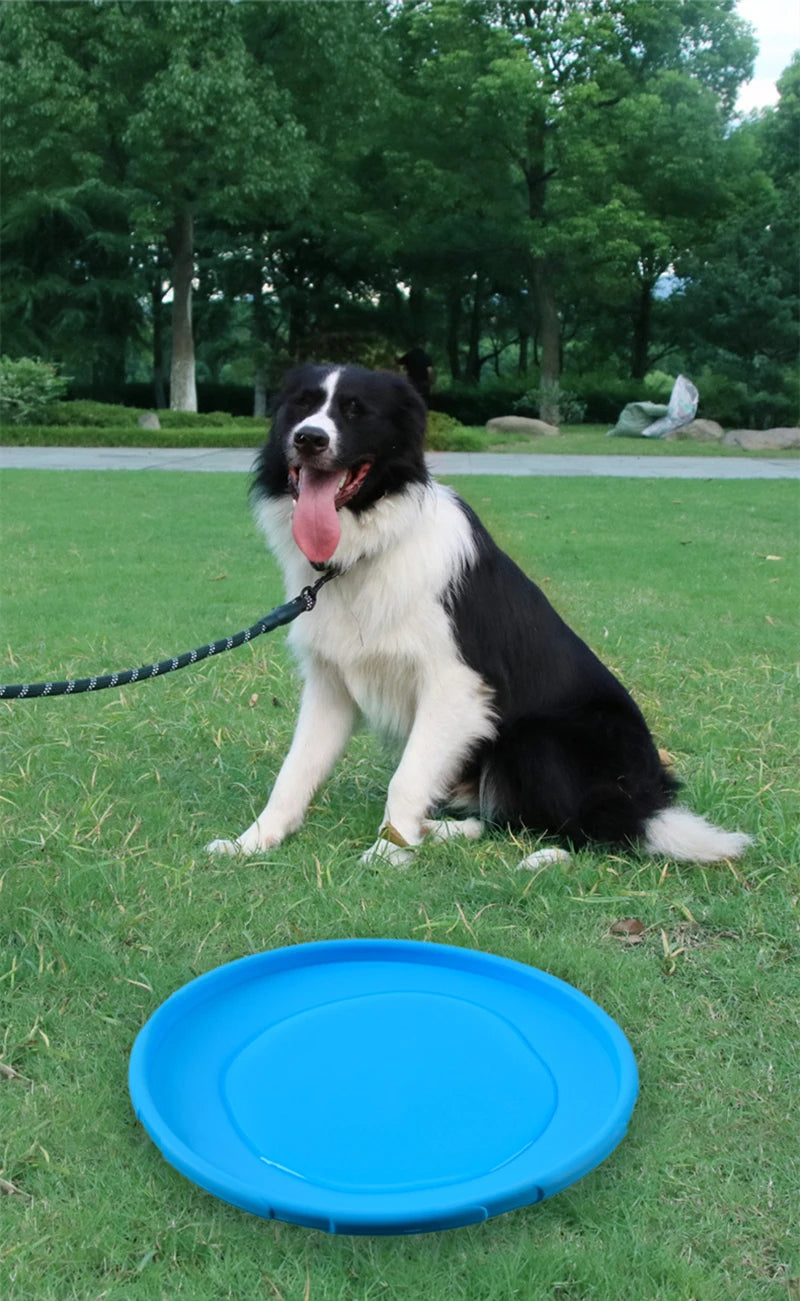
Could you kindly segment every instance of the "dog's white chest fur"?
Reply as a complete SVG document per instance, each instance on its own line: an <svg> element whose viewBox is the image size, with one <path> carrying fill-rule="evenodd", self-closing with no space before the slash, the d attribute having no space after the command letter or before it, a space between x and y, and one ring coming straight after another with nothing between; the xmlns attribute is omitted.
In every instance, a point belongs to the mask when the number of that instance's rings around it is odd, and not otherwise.
<svg viewBox="0 0 800 1301"><path fill-rule="evenodd" d="M333 563L348 567L321 590L315 610L294 623L289 638L306 673L323 670L336 675L372 727L399 738L409 735L422 695L436 683L466 711L488 715L487 691L481 679L460 660L448 616L441 602L442 593L474 558L474 544L468 522L452 493L442 485L431 484L382 501L366 513L366 520L342 511L342 536ZM257 515L283 568L288 590L294 592L316 576L291 536L291 504L285 500L261 502Z"/></svg>

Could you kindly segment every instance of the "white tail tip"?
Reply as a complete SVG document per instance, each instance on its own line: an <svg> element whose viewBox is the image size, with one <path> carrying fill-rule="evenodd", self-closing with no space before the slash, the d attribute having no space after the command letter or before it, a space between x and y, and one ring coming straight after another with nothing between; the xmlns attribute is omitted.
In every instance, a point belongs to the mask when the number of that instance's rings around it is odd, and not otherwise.
<svg viewBox="0 0 800 1301"><path fill-rule="evenodd" d="M752 837L740 832L729 832L715 826L700 816L680 807L674 807L663 810L654 816L646 823L645 844L649 851L667 856L680 861L709 863L741 856L752 841Z"/></svg>

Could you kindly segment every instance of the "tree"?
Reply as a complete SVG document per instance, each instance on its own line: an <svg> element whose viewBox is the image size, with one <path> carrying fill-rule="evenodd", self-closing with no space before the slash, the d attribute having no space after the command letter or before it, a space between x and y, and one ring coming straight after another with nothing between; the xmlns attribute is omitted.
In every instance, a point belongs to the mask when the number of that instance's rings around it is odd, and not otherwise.
<svg viewBox="0 0 800 1301"><path fill-rule="evenodd" d="M740 193L716 226L712 239L688 249L676 265L684 281L672 304L673 327L699 365L708 365L734 383L746 384L755 418L767 423L795 422L798 402L796 367L800 338L796 244L797 213L800 208L800 182L794 160L800 122L800 57L797 53L778 81L779 104L742 124L728 139L732 169L739 178Z"/></svg>
<svg viewBox="0 0 800 1301"><path fill-rule="evenodd" d="M134 3L121 20L128 25L127 40L108 49L108 66L111 73L123 50L129 67L131 43L140 51L148 72L135 112L131 113L123 139L130 156L130 176L143 195L144 217L155 234L163 235L170 252L173 296L171 407L186 410L197 410L192 322L192 294L196 220L243 217L255 203L284 213L291 196L301 194L309 178L302 131L266 63L257 64L245 45L238 8L228 3L187 4L162 0L156 5Z"/></svg>
<svg viewBox="0 0 800 1301"><path fill-rule="evenodd" d="M391 31L397 47L394 95L383 123L383 138L372 166L371 186L381 242L396 282L406 284L408 292L396 317L406 345L422 342L435 331L443 337L451 376L477 382L487 357L480 349L487 307L501 290L508 292L524 318L521 271L527 249L518 200L505 156L489 146L472 120L474 83L489 72L494 56L506 47L507 34L488 23L484 6L432 3L399 9Z"/></svg>
<svg viewBox="0 0 800 1301"><path fill-rule="evenodd" d="M62 121L46 123L38 147L40 163L20 146L19 189L23 194L40 180L44 202L73 214L75 198L100 185L116 209L114 233L124 239L124 267L117 271L129 303L137 301L131 262L140 272L157 260L160 245L169 249L173 304L171 405L183 409L196 409L191 303L196 223L239 217L255 204L285 214L308 183L310 173L302 129L292 115L289 99L277 86L266 62L256 63L242 35L242 7L220 0L196 5L173 1L50 5L34 0L26 6L12 6L7 24L18 37L10 93L19 116L40 96L65 110ZM108 257L115 246L107 236L108 226L90 214L80 231L81 259L91 247ZM46 174L47 160L59 143L59 170L75 172L75 181L57 188ZM80 147L85 133L91 132L90 149ZM120 213L125 217L125 236L118 229ZM100 278L90 266L88 281ZM36 228L28 218L28 239ZM39 122L49 109L39 108ZM264 8L286 8L270 2Z"/></svg>
<svg viewBox="0 0 800 1301"><path fill-rule="evenodd" d="M172 299L172 403L195 406L195 333L214 374L229 361L253 367L258 410L280 366L303 354L390 359L400 344L430 341L457 376L478 383L486 367L527 369L530 354L556 398L562 368L600 358L639 377L672 339L679 305L654 302L659 276L674 267L688 280L685 311L725 260L718 238L727 230L731 251L748 233L733 210L763 196L767 227L788 230L789 184L765 158L788 152L768 126L729 130L729 111L753 53L752 38L729 0L342 0L207 0L99 0L31 1L2 7L6 103L3 271L9 351L43 351L113 392L151 340L159 401L161 358L169 346L165 281ZM752 232L753 266L783 255L763 232Z"/></svg>
<svg viewBox="0 0 800 1301"><path fill-rule="evenodd" d="M42 353L60 358L79 378L110 386L124 378L125 341L139 326L141 315L130 282L130 242L123 196L109 167L107 138L101 105L94 95L85 53L97 16L93 7L69 5L50 6L33 3L3 6L1 14L3 61L1 86L3 129L3 277L5 334L15 352Z"/></svg>
<svg viewBox="0 0 800 1301"><path fill-rule="evenodd" d="M660 279L684 258L688 250L705 247L725 214L747 199L751 181L730 141L726 119L716 94L682 71L658 72L640 92L629 95L610 113L609 126L613 139L605 145L611 152L606 200L614 203L620 232L628 246L627 257L621 244L615 261L615 273L620 286L627 286L629 297L628 317L630 324L630 376L642 380L649 368L655 290Z"/></svg>
<svg viewBox="0 0 800 1301"><path fill-rule="evenodd" d="M586 160L587 141L607 137L611 112L674 69L707 85L722 104L728 104L751 64L753 48L746 26L733 13L732 0L699 0L691 6L667 0L654 7L650 0L546 0L461 4L454 0L430 0L412 7L409 27L418 44L427 36L427 49L417 53L421 79L426 65L442 76L442 101L455 109L454 124L448 134L455 167L463 157L473 164L471 176L490 175L504 204L514 197L518 217L506 225L516 233L527 226L523 270L539 342L542 382L556 393L561 370L563 309L561 288L578 251L592 245L593 207L589 205L580 163ZM642 263L643 290L655 268ZM424 152L430 147L416 133L414 140ZM460 147L453 147L454 130L460 133Z"/></svg>

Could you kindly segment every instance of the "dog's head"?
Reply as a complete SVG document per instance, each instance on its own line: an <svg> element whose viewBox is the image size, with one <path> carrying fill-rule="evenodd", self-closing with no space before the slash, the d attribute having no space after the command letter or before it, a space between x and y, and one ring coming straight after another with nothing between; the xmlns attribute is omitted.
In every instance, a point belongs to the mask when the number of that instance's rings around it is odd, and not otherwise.
<svg viewBox="0 0 800 1301"><path fill-rule="evenodd" d="M335 552L342 531L338 513L344 509L360 514L386 495L427 479L423 450L426 416L425 406L411 385L399 375L352 366L341 367L307 364L295 368L287 376L277 400L274 424L257 466L256 491L270 498L290 494L295 502L292 525L295 543L313 564L325 564Z"/></svg>

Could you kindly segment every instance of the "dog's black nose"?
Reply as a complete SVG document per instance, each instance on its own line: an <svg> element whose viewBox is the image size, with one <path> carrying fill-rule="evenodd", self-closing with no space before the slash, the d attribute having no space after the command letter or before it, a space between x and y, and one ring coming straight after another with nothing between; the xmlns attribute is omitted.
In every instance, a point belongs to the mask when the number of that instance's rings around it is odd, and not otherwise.
<svg viewBox="0 0 800 1301"><path fill-rule="evenodd" d="M303 426L294 435L294 444L300 450L307 453L315 454L323 452L329 445L331 437L323 430L317 427Z"/></svg>

